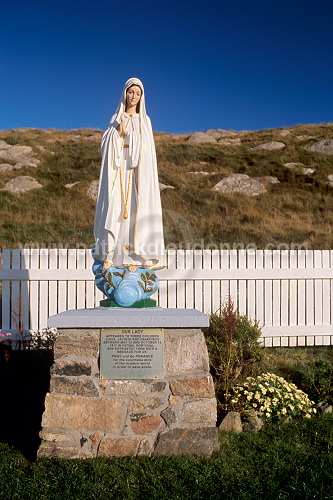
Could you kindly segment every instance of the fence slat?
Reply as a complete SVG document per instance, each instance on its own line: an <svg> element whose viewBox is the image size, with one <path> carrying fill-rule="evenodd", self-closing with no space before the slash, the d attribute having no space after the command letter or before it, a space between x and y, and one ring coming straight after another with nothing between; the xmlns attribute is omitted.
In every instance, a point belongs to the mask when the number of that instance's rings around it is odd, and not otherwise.
<svg viewBox="0 0 333 500"><path fill-rule="evenodd" d="M67 285L67 306L68 310L75 309L76 307L76 289L77 291L76 285L76 281L70 280ZM68 269L76 269L76 262L77 264L76 255L76 249L69 249L68 252L67 261Z"/></svg>
<svg viewBox="0 0 333 500"><path fill-rule="evenodd" d="M76 305L77 309L84 309L86 306L86 290L85 281L79 280L78 282L77 280ZM82 269L82 270L86 268L85 256L85 252L86 253L84 249L78 249L76 252L77 262L77 266L76 264L77 269Z"/></svg>
<svg viewBox="0 0 333 500"><path fill-rule="evenodd" d="M30 284L30 329L34 330L39 328L39 281L31 281ZM39 269L39 249L31 249L30 268L32 269Z"/></svg>
<svg viewBox="0 0 333 500"><path fill-rule="evenodd" d="M20 282L20 295L22 307L22 319L26 329L30 329L30 320L29 313L30 311L29 302L30 282L25 280ZM28 269L30 266L30 254L29 249L21 249L21 269Z"/></svg>
<svg viewBox="0 0 333 500"><path fill-rule="evenodd" d="M176 308L177 306L177 284L176 280L170 280L167 284L168 288L167 299L167 307L172 308ZM176 269L177 267L176 251L175 249L168 251L168 268L172 269Z"/></svg>
<svg viewBox="0 0 333 500"><path fill-rule="evenodd" d="M323 279L323 296L322 315L323 313L322 320L323 325L329 325L331 321L331 305L330 300L331 296L330 285L330 279ZM328 269L330 266L330 254L329 250L322 250L322 265L323 269ZM326 336L323 340L325 343L325 345L329 345L329 342Z"/></svg>
<svg viewBox="0 0 333 500"><path fill-rule="evenodd" d="M306 325L314 325L314 283L313 279L307 279L306 282ZM307 250L305 254L306 262L306 269L313 268L313 251Z"/></svg>
<svg viewBox="0 0 333 500"><path fill-rule="evenodd" d="M203 312L207 313L208 315L212 310L212 281L210 280L204 280L203 285L203 309L202 307ZM211 251L209 250L204 250L202 251L203 261L203 269L207 270L212 268Z"/></svg>
<svg viewBox="0 0 333 500"><path fill-rule="evenodd" d="M247 314L247 303L249 299L247 291L249 284L246 280L240 279L238 282L238 310L241 315ZM243 249L238 252L238 269L246 269L247 265L247 251ZM253 291L250 292L253 294Z"/></svg>
<svg viewBox="0 0 333 500"><path fill-rule="evenodd" d="M212 283L212 313L216 313L220 310L221 306L221 284L219 280L214 280ZM219 251L214 249L213 251L212 249L212 269L217 270L220 268L220 255Z"/></svg>
<svg viewBox="0 0 333 500"><path fill-rule="evenodd" d="M94 281L87 281L86 284L86 308L94 308L95 306L95 285ZM86 248L85 254L86 252L85 259L86 263L86 267L87 269L91 269L93 262L93 260L91 254L91 250L87 249Z"/></svg>
<svg viewBox="0 0 333 500"><path fill-rule="evenodd" d="M15 329L17 332L21 327L24 331L24 324L20 325L18 324L19 320L19 316L14 317L13 314L20 315L22 321L23 306L20 294L20 282L15 280L12 284L11 294L12 308L11 329ZM19 249L12 249L12 256L11 269L21 269L21 253Z"/></svg>
<svg viewBox="0 0 333 500"><path fill-rule="evenodd" d="M264 325L272 325L272 315L273 299L273 295L272 280L265 280L264 297L265 297L264 316ZM264 253L264 269L272 269L272 251L267 249Z"/></svg>
<svg viewBox="0 0 333 500"><path fill-rule="evenodd" d="M177 307L180 308L185 308L185 303L186 305L185 298L185 281L183 280L177 280L176 283L177 303ZM177 251L177 269L185 269L185 251L181 249Z"/></svg>
<svg viewBox="0 0 333 500"><path fill-rule="evenodd" d="M55 280L50 280L49 282L48 311L48 315L51 316L57 314L58 308L58 282ZM58 265L58 249L49 249L49 269L57 269ZM52 276L52 273L49 274Z"/></svg>
<svg viewBox="0 0 333 500"><path fill-rule="evenodd" d="M58 283L58 313L65 311L67 308L67 281L61 280ZM58 259L59 265L59 270L63 270L67 269L67 249L59 249Z"/></svg>
<svg viewBox="0 0 333 500"><path fill-rule="evenodd" d="M11 309L11 285L10 281L3 281L2 284L2 330L10 330L11 326L11 317L10 313ZM2 252L2 269L10 269L11 253L10 249L4 249Z"/></svg>
<svg viewBox="0 0 333 500"><path fill-rule="evenodd" d="M48 314L48 300L49 296L48 285L48 281L40 281L39 314L39 328L43 328L42 324L43 325L47 324ZM49 266L48 257L49 257L48 253L48 249L40 249L40 269L45 270L45 275L49 275L46 270L48 270Z"/></svg>

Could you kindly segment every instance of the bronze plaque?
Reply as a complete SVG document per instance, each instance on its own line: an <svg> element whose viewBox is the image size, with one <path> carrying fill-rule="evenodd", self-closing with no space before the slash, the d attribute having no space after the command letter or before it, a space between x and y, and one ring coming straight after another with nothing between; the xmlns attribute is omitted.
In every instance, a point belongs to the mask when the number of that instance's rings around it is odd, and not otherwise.
<svg viewBox="0 0 333 500"><path fill-rule="evenodd" d="M164 329L155 328L135 328L133 329L127 328L121 329L101 329L100 357L100 377L104 379L122 380L127 379L159 379L163 378Z"/></svg>

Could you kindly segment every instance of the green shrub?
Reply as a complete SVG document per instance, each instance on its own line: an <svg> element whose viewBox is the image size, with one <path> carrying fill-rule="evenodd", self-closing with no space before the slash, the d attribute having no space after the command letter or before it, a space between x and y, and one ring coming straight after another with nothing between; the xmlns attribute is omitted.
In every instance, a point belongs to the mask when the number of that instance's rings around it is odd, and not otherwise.
<svg viewBox="0 0 333 500"><path fill-rule="evenodd" d="M240 375L245 373L249 366L261 360L264 352L262 345L259 340L261 334L261 330L257 322L252 322L246 315L241 315L235 310L233 302L230 295L219 314L211 314L210 319L210 327L203 329L205 336L209 354L211 369L214 380L216 393L220 408L227 407L231 385L237 380Z"/></svg>
<svg viewBox="0 0 333 500"><path fill-rule="evenodd" d="M298 369L299 374L301 378L301 386L306 393L313 399L316 401L323 401L333 403L333 363L324 359L319 359L316 361L311 361Z"/></svg>
<svg viewBox="0 0 333 500"><path fill-rule="evenodd" d="M295 384L289 383L283 378L271 373L266 373L256 377L248 377L242 386L233 387L233 397L230 402L232 409L246 413L246 410L254 409L260 413L263 420L268 422L282 420L287 418L304 417L310 418L317 411L314 407L314 402L310 400L307 394L297 388Z"/></svg>

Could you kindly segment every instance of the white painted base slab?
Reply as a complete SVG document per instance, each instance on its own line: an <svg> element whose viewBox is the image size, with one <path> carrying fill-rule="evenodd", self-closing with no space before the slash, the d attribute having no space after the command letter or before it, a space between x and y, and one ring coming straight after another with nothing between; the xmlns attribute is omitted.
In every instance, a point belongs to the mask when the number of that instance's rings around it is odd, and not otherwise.
<svg viewBox="0 0 333 500"><path fill-rule="evenodd" d="M209 316L195 309L186 309L170 308L166 309L157 307L153 308L137 309L119 308L95 307L97 308L68 310L48 318L48 327L65 328L200 328L209 326Z"/></svg>

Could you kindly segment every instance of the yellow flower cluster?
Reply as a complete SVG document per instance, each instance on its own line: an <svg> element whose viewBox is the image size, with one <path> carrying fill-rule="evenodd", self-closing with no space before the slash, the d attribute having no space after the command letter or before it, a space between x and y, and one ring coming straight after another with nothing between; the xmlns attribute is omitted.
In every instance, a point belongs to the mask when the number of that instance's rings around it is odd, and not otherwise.
<svg viewBox="0 0 333 500"><path fill-rule="evenodd" d="M260 412L264 420L269 421L277 420L288 417L297 417L301 416L309 418L316 412L314 404L303 391L299 390L295 384L289 383L283 378L271 373L266 373L257 377L248 377L242 386L235 387L233 390L233 398L230 402L232 407L239 410L246 410L252 408Z"/></svg>

